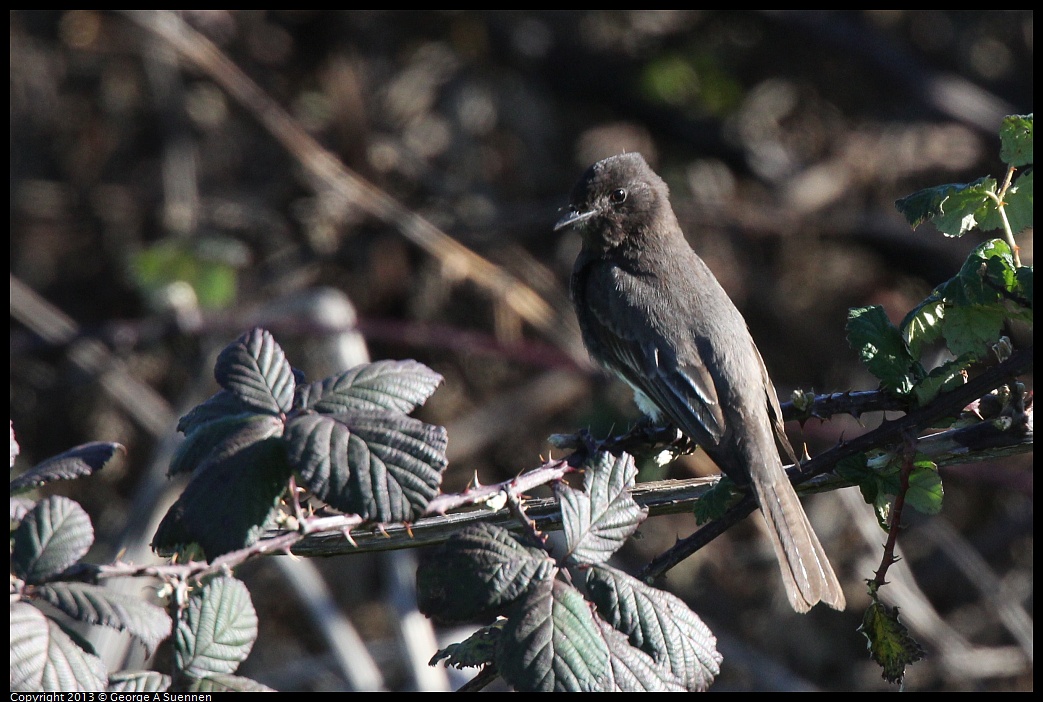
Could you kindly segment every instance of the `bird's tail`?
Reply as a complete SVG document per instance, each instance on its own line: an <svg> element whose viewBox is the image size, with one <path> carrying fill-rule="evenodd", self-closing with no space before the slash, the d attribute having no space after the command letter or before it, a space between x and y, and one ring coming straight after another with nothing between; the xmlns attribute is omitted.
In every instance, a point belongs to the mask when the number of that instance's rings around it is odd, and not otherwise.
<svg viewBox="0 0 1043 702"><path fill-rule="evenodd" d="M846 604L843 592L823 548L808 519L799 499L780 462L777 470L763 471L752 480L761 511L767 523L769 536L775 550L784 583L790 603L797 612L804 613L820 601L837 610L843 610Z"/></svg>

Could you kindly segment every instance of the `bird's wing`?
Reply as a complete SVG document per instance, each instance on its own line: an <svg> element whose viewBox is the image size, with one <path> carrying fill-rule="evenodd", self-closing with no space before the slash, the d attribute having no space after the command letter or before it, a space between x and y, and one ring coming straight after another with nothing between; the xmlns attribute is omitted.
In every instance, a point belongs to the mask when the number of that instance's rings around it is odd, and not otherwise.
<svg viewBox="0 0 1043 702"><path fill-rule="evenodd" d="M591 313L586 331L603 354L602 362L621 375L633 388L641 391L682 432L697 443L705 447L717 446L726 431L725 420L713 379L694 340L689 338L669 339L645 312L628 308L620 296L587 296L585 301Z"/></svg>

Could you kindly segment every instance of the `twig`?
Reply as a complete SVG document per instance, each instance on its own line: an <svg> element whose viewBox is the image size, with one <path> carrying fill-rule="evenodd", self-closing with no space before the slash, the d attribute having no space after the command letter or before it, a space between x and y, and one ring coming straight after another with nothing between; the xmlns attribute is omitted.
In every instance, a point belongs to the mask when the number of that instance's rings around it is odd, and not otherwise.
<svg viewBox="0 0 1043 702"><path fill-rule="evenodd" d="M151 11L125 11L125 16L170 44L180 57L205 73L251 113L300 164L312 181L316 192L333 196L396 228L408 239L436 258L446 270L458 277L471 280L520 317L553 340L582 366L589 364L587 356L569 333L570 326L555 309L532 288L454 239L386 193L351 170L317 142L276 102L251 80L223 53L205 37L187 25L175 12L159 10Z"/></svg>
<svg viewBox="0 0 1043 702"><path fill-rule="evenodd" d="M894 443L908 433L916 434L943 418L955 416L970 403L1032 368L1032 348L1017 350L1005 361L991 368L959 387L938 397L931 404L892 421L885 422L876 429L822 453L803 464L799 469L794 468L789 471L794 485L800 485L832 470L840 460L879 447ZM706 525L652 560L639 575L647 581L653 580L675 566L757 509L757 505L752 496L748 495L719 519Z"/></svg>

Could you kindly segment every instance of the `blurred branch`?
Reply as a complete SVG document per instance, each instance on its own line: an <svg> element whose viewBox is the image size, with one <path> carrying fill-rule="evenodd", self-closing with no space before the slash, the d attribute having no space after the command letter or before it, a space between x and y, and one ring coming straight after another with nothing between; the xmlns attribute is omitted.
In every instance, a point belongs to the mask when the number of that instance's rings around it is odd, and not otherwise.
<svg viewBox="0 0 1043 702"><path fill-rule="evenodd" d="M125 11L128 18L170 44L182 58L206 74L250 112L300 164L311 180L315 191L336 197L399 230L405 237L437 259L449 277L469 279L565 350L580 364L585 366L589 361L560 314L529 286L457 241L386 193L346 167L341 161L315 141L283 108L266 94L208 39L190 27L173 11Z"/></svg>
<svg viewBox="0 0 1043 702"><path fill-rule="evenodd" d="M127 412L130 417L156 439L170 435L177 419L170 405L153 389L133 376L127 369L122 360L114 356L99 340L80 337L80 329L76 322L11 274L10 279L10 306L11 316L48 342L55 345L68 346L67 355L71 362L91 377L96 378L106 393Z"/></svg>

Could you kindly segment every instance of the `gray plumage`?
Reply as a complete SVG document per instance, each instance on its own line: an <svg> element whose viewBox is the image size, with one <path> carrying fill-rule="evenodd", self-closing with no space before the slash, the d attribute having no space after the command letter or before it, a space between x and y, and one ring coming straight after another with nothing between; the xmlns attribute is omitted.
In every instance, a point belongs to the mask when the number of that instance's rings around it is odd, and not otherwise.
<svg viewBox="0 0 1043 702"><path fill-rule="evenodd" d="M843 592L784 469L778 450L798 462L783 429L778 397L744 319L704 262L689 246L670 205L668 187L638 153L609 157L590 167L571 192L569 212L555 225L555 231L572 226L582 233L583 245L572 272L571 292L586 347L594 360L630 384L640 410L657 422L668 421L708 452L720 468L738 484L751 486L766 520L791 605L801 613L820 601L840 610L846 605Z"/></svg>

